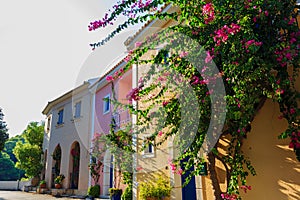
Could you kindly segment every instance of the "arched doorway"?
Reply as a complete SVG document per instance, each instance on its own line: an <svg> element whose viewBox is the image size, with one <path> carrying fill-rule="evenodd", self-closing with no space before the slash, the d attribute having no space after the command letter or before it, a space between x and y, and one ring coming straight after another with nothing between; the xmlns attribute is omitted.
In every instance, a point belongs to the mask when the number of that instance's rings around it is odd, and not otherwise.
<svg viewBox="0 0 300 200"><path fill-rule="evenodd" d="M71 147L70 155L70 167L71 171L70 176L70 188L73 189L78 189L79 177L80 158L80 146L78 142L74 142Z"/></svg>
<svg viewBox="0 0 300 200"><path fill-rule="evenodd" d="M52 165L52 174L51 178L52 176L51 183L52 187L54 187L54 179L60 174L61 162L61 149L60 144L58 144L55 149L52 155L53 160Z"/></svg>

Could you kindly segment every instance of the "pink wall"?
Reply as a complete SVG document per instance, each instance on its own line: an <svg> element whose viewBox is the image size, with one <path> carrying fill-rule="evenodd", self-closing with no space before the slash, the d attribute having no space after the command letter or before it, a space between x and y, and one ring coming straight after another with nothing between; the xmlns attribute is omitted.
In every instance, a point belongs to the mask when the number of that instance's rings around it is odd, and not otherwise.
<svg viewBox="0 0 300 200"><path fill-rule="evenodd" d="M109 94L111 99L112 97L112 93L111 84L108 84L103 87L97 90L95 96L95 109L94 130L94 134L98 133L99 134L108 134L110 129L111 117L112 109L113 109L111 104L110 111L104 114L103 111L103 98ZM102 167L99 173L101 173L100 176L98 183L100 186L100 190L102 195L104 193L103 188L103 180L104 178L103 169Z"/></svg>
<svg viewBox="0 0 300 200"><path fill-rule="evenodd" d="M95 133L103 133L108 134L109 132L111 120L112 105L111 104L110 112L103 114L103 99L106 95L110 94L111 99L112 97L112 93L111 84L107 84L107 85L97 91L95 97L95 128L94 126Z"/></svg>
<svg viewBox="0 0 300 200"><path fill-rule="evenodd" d="M112 118L113 106L111 103L110 107L110 111L104 114L103 111L103 98L109 94L110 94L110 98L112 98L112 85L113 84L109 83L108 84L101 88L96 91L95 98L95 105L94 134L98 133L101 134L109 134L111 120ZM123 103L128 103L128 100L125 100L126 96L131 89L132 87L132 77L131 70L130 70L120 79L114 81L115 88L116 98ZM101 173L98 184L100 185L101 194L104 194L103 187L104 175L102 169L100 173ZM128 118L128 113L126 116L126 112L121 113L121 119ZM124 189L124 185L120 184L120 188Z"/></svg>

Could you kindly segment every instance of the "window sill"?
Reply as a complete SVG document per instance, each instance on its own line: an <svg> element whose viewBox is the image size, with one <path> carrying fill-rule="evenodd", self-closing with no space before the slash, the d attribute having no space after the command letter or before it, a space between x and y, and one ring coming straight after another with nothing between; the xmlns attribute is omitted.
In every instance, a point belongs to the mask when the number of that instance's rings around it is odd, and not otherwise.
<svg viewBox="0 0 300 200"><path fill-rule="evenodd" d="M142 153L142 158L154 158L155 157L155 153L144 153L143 155Z"/></svg>
<svg viewBox="0 0 300 200"><path fill-rule="evenodd" d="M80 121L82 117L83 119L83 116L81 116L75 117L75 115L70 121L74 122L72 123Z"/></svg>
<svg viewBox="0 0 300 200"><path fill-rule="evenodd" d="M110 110L103 112L103 115L105 115L111 112L110 111Z"/></svg>
<svg viewBox="0 0 300 200"><path fill-rule="evenodd" d="M62 124L56 124L56 126L54 127L59 128L64 126L64 123L60 123Z"/></svg>

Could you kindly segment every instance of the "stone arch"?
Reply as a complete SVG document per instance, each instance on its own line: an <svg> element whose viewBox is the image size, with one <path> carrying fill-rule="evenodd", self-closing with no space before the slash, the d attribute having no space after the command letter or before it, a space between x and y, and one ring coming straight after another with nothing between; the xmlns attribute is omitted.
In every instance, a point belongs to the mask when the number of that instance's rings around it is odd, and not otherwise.
<svg viewBox="0 0 300 200"><path fill-rule="evenodd" d="M61 162L62 152L60 144L58 144L52 154L52 157L53 161L52 161L51 182L52 187L54 187L54 181L55 177L59 175L61 170Z"/></svg>
<svg viewBox="0 0 300 200"><path fill-rule="evenodd" d="M70 171L70 188L73 189L78 189L79 182L79 178L80 170L79 172L80 166L80 146L79 142L75 141L71 146L70 155L69 167Z"/></svg>

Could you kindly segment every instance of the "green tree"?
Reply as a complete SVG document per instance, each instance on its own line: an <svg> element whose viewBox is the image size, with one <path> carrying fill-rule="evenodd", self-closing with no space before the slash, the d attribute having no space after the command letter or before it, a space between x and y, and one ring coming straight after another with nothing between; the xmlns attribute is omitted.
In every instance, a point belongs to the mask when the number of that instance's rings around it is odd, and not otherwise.
<svg viewBox="0 0 300 200"><path fill-rule="evenodd" d="M2 151L4 147L5 142L8 138L9 136L7 132L8 131L7 126L5 122L3 120L4 115L2 111L2 108L0 108L0 151Z"/></svg>
<svg viewBox="0 0 300 200"><path fill-rule="evenodd" d="M14 163L10 158L8 154L4 152L0 152L0 179L1 181L5 181L18 180L19 178L19 171L15 168L15 164Z"/></svg>
<svg viewBox="0 0 300 200"><path fill-rule="evenodd" d="M41 160L43 152L42 150L42 146L44 130L44 123L40 124L37 122L31 122L23 133L22 135L23 135L25 139L25 143L24 144L21 142L17 142L17 143L13 151L13 152L17 159L16 167L20 169L25 170L25 175L29 178L34 177L40 174L42 168L42 164Z"/></svg>
<svg viewBox="0 0 300 200"><path fill-rule="evenodd" d="M15 163L17 162L17 159L13 153L13 149L14 149L18 141L19 142L24 143L25 141L24 137L21 135L17 135L17 136L10 138L5 142L4 151L6 153L9 155L11 160Z"/></svg>
<svg viewBox="0 0 300 200"><path fill-rule="evenodd" d="M26 141L27 142L32 145L36 145L42 148L44 132L44 123L43 121L40 125L38 122L31 122L24 131L22 135L23 135Z"/></svg>
<svg viewBox="0 0 300 200"><path fill-rule="evenodd" d="M248 157L243 153L242 148L243 143L251 129L251 123L266 99L270 99L278 103L282 114L279 118L287 121L288 127L278 138L290 138L290 146L299 157L300 151L300 126L299 93L295 87L296 78L299 74L299 61L300 33L297 21L297 12L295 8L295 0L280 1L276 0L250 0L246 1L228 0L154 0L140 1L124 0L116 5L101 19L90 23L89 27L90 31L110 25L121 15L126 15L124 23L120 24L108 37L97 43L91 44L92 48L100 46L130 25L151 20L172 20L176 23L148 37L131 51L126 59L127 65L113 76L107 77L108 82L117 79L134 64L138 65L147 63L152 65L148 73L139 80L140 85L128 94L129 99L137 101L142 100L149 102L148 107L135 111L132 106L132 112L138 115L138 124L142 127L151 126L151 121L158 123L163 123L169 130L155 130L152 135L146 138L145 143L151 143L160 138L166 139L181 135L182 131L194 135L194 140L188 145L183 137L180 141L180 147L186 147L172 163L172 169L178 173L181 160L186 160L181 166L183 172L195 167L190 176L199 174L203 163L203 158L199 153L206 137L217 134L230 140L229 147L222 153L218 151L220 146L219 139L208 154L209 167L216 199L241 199L239 189L249 190L246 179L249 174L256 175L255 171ZM197 121L189 122L182 125L182 108L190 106L191 99L196 97L201 118ZM226 191L221 191L215 169L216 160L221 161L226 169L227 184ZM153 58L146 61L140 58L150 49L155 48L161 44L165 46ZM187 95L183 102L177 99L184 95L184 91L180 91L184 83L188 83L193 89L194 96ZM161 115L151 115L153 104L164 107L157 112L168 114L162 119ZM226 94L223 96L215 83L219 81L223 83ZM171 4L175 9L171 9L167 12L159 12L165 4ZM226 112L216 115L212 113L221 108L225 108ZM221 126L221 130L217 131L222 123L220 119L226 115L225 126ZM174 74L180 74L181 77L170 76L170 70ZM200 125L191 131L194 122ZM179 84L177 88L168 87L175 83ZM212 130L213 134L207 135L208 130ZM167 51L171 55L165 57ZM173 98L170 94L177 93ZM213 70L217 67L217 73Z"/></svg>
<svg viewBox="0 0 300 200"><path fill-rule="evenodd" d="M25 173L24 170L19 169L15 167L15 163L17 162L17 159L13 153L13 149L15 148L17 142L25 143L24 142L25 140L22 135L17 135L17 136L10 138L5 142L2 158L1 164L3 161L3 165L0 166L0 180L17 180L23 178L21 177L25 177ZM9 157L8 159L6 156L7 154Z"/></svg>

